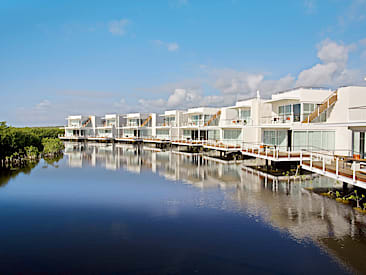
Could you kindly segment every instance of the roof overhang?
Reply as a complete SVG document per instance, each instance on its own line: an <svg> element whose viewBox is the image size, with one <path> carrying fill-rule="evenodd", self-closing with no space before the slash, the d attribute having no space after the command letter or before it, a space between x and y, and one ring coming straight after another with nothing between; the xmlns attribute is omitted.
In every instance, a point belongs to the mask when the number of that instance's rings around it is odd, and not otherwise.
<svg viewBox="0 0 366 275"><path fill-rule="evenodd" d="M286 98L278 98L267 100L266 99L265 103L271 103L283 101L294 100L300 101L300 98L298 97L288 97Z"/></svg>

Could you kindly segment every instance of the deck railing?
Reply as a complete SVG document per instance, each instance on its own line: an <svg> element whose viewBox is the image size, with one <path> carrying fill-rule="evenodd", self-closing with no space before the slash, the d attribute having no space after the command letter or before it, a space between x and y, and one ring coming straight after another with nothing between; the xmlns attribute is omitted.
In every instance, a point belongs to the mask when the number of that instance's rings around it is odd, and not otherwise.
<svg viewBox="0 0 366 275"><path fill-rule="evenodd" d="M366 164L365 160L356 159L351 156L351 151L347 150L343 150L344 152L348 151L348 155L338 155L331 152L327 153L323 152L303 151L302 154L310 155L310 159L305 161L301 156L300 160L300 164L308 167L312 170L316 170L324 174L329 173L334 174L336 178L342 176L351 179L354 184L358 180L366 182ZM343 151L341 150L335 150L338 151Z"/></svg>

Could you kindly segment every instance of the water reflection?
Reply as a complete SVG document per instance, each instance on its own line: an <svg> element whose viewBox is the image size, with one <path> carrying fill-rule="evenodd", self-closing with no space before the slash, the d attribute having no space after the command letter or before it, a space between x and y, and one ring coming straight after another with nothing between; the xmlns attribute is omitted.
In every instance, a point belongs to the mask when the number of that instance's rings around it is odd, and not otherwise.
<svg viewBox="0 0 366 275"><path fill-rule="evenodd" d="M149 170L171 181L178 181L189 184L201 189L216 188L225 194L226 201L220 206L228 210L256 216L272 227L290 234L295 239L300 242L314 241L343 263L358 271L366 272L366 267L364 253L366 249L365 235L366 231L366 217L347 206L311 192L304 188L311 188L333 186L335 182L323 177L314 177L308 180L282 181L249 168L243 169L239 166L225 164L206 159L199 155L191 155L168 151L160 151L153 148L119 144L99 144L67 143L65 153L70 167L78 168L86 166L98 166L110 170L124 169L133 173L140 173L144 170ZM209 204L208 198L199 203ZM177 202L168 202L173 206Z"/></svg>

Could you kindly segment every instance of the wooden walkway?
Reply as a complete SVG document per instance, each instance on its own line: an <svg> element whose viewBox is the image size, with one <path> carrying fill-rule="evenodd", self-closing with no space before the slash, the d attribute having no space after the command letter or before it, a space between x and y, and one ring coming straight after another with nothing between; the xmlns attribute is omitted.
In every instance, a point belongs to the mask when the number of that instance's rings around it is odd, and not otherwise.
<svg viewBox="0 0 366 275"><path fill-rule="evenodd" d="M268 160L275 161L300 161L301 159L305 160L310 159L310 154L303 154L300 152L283 151L267 148L245 148L245 146L242 150L242 154L249 156Z"/></svg>
<svg viewBox="0 0 366 275"><path fill-rule="evenodd" d="M329 161L321 160L305 160L301 162L302 168L315 173L322 175L354 185L362 188L366 188L366 173L362 171L356 169L352 164L342 160L337 160L339 161L333 160Z"/></svg>

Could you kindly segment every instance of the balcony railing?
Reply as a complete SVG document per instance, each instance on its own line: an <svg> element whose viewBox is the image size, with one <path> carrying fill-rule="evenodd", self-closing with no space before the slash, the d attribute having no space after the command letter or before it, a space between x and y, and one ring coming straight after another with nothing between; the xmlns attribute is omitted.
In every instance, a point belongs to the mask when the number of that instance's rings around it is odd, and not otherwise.
<svg viewBox="0 0 366 275"><path fill-rule="evenodd" d="M234 126L240 126L253 125L253 123L252 119L248 118L249 119L221 119L219 122L219 126L223 127Z"/></svg>
<svg viewBox="0 0 366 275"><path fill-rule="evenodd" d="M176 127L176 125L177 125L175 121L171 121L173 122L159 122L157 123L157 127Z"/></svg>
<svg viewBox="0 0 366 275"><path fill-rule="evenodd" d="M260 118L260 124L283 124L288 123L299 122L301 121L300 116L301 115L287 114L285 115L281 115L265 116Z"/></svg>

